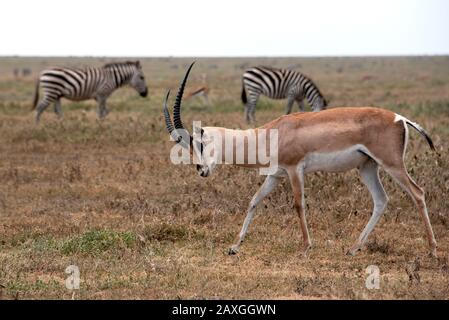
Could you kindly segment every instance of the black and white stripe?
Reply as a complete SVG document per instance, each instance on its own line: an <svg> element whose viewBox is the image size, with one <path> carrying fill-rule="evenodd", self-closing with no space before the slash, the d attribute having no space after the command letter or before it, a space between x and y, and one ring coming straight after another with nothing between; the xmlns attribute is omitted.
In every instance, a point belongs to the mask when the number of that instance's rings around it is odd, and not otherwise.
<svg viewBox="0 0 449 320"><path fill-rule="evenodd" d="M242 101L246 106L245 113L248 122L254 121L255 107L261 94L273 99L288 99L288 103L286 109L287 114L291 112L292 106L296 100L301 111L304 111L304 107L303 100L306 99L312 107L314 111L319 111L327 108L327 103L325 99L318 88L311 79L300 73L292 70L284 69L277 69L269 67L260 66L247 69L243 75Z"/></svg>
<svg viewBox="0 0 449 320"><path fill-rule="evenodd" d="M36 85L36 90L33 107L36 111L36 121L39 122L41 113L52 103L55 103L55 112L60 116L62 116L60 101L63 97L71 100L78 101L90 99L95 99L98 103L99 108L98 111L100 119L105 117L108 112L106 105L106 99L118 88L125 85L131 85L141 96L146 97L148 92L143 72L139 61L133 62L123 62L107 64L100 68L89 67L85 68L53 68L42 71ZM43 88L43 97L38 104L39 96L39 88Z"/></svg>

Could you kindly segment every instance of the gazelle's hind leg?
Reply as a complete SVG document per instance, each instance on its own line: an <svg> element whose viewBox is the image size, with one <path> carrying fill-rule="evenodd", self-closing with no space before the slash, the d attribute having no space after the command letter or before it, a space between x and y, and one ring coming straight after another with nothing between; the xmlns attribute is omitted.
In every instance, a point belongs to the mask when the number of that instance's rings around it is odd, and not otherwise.
<svg viewBox="0 0 449 320"><path fill-rule="evenodd" d="M412 198L420 214L425 226L430 252L434 256L436 256L436 252L437 244L434 235L432 227L430 221L427 209L425 199L425 194L423 190L414 182L408 174L403 164L396 167L385 167L385 169L396 181Z"/></svg>
<svg viewBox="0 0 449 320"><path fill-rule="evenodd" d="M384 211L388 201L388 198L380 181L378 172L379 170L378 164L373 160L369 158L359 169L362 180L367 187L372 197L374 205L372 215L369 220L367 224L357 240L352 247L348 250L348 254L354 255L362 248L366 241L369 235L372 231L380 219Z"/></svg>
<svg viewBox="0 0 449 320"><path fill-rule="evenodd" d="M229 250L229 254L234 254L238 253L240 245L243 241L248 229L249 225L251 222L255 213L256 208L259 203L270 193L279 182L279 178L272 176L267 176L264 182L260 188L253 197L250 203L247 214L236 244L232 246Z"/></svg>

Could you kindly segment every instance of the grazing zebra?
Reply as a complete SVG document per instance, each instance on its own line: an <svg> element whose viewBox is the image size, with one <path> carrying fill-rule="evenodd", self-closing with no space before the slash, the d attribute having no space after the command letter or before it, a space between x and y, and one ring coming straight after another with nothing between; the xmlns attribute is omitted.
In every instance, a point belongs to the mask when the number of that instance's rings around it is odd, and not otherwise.
<svg viewBox="0 0 449 320"><path fill-rule="evenodd" d="M124 85L130 85L143 97L147 96L148 91L143 72L139 61L132 62L128 61L107 64L100 68L89 67L81 69L76 68L53 68L42 71L36 83L36 90L34 98L33 109L36 109L36 122L39 122L41 114L51 103L55 103L54 110L61 119L62 115L60 99L64 97L71 100L78 101L94 98L98 104L98 117L101 119L107 115L108 111L106 104L107 98L118 88ZM42 100L38 103L40 86L44 91Z"/></svg>
<svg viewBox="0 0 449 320"><path fill-rule="evenodd" d="M284 69L277 69L269 67L260 66L247 69L243 75L241 100L245 105L245 111L246 119L248 123L255 121L255 109L258 99L261 94L273 99L288 99L286 110L286 114L290 114L294 101L297 101L300 111L304 111L303 99L306 98L314 111L319 111L327 108L327 102L313 81L301 73L292 70Z"/></svg>

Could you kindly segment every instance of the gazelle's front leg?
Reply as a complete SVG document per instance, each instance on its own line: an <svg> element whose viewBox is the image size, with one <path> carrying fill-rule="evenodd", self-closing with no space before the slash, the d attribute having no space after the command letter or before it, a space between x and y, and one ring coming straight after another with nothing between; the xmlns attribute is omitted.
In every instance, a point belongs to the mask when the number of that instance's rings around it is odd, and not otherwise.
<svg viewBox="0 0 449 320"><path fill-rule="evenodd" d="M305 213L304 185L304 176L303 169L301 168L298 170L293 170L288 172L288 174L294 196L295 204L295 208L298 214L300 220L300 224L303 237L303 244L302 255L305 257L312 244L309 234L307 224Z"/></svg>
<svg viewBox="0 0 449 320"><path fill-rule="evenodd" d="M232 246L229 250L229 254L234 254L238 253L240 245L243 241L248 229L249 225L252 220L257 206L274 188L279 182L279 178L272 176L267 176L267 177L261 187L256 193L253 197L250 203L246 217L238 239L236 244Z"/></svg>
<svg viewBox="0 0 449 320"><path fill-rule="evenodd" d="M210 102L208 96L208 94L204 93L202 94L204 95L202 95L205 101L206 105L206 106L210 106Z"/></svg>

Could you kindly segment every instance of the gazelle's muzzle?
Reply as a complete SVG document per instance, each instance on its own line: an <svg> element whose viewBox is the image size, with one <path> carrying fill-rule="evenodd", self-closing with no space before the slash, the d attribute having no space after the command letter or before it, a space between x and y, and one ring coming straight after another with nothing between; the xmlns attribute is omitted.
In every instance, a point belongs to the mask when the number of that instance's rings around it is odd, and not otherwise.
<svg viewBox="0 0 449 320"><path fill-rule="evenodd" d="M208 177L210 173L210 171L208 167L206 166L202 166L198 164L197 165L197 170L200 176L203 177Z"/></svg>

